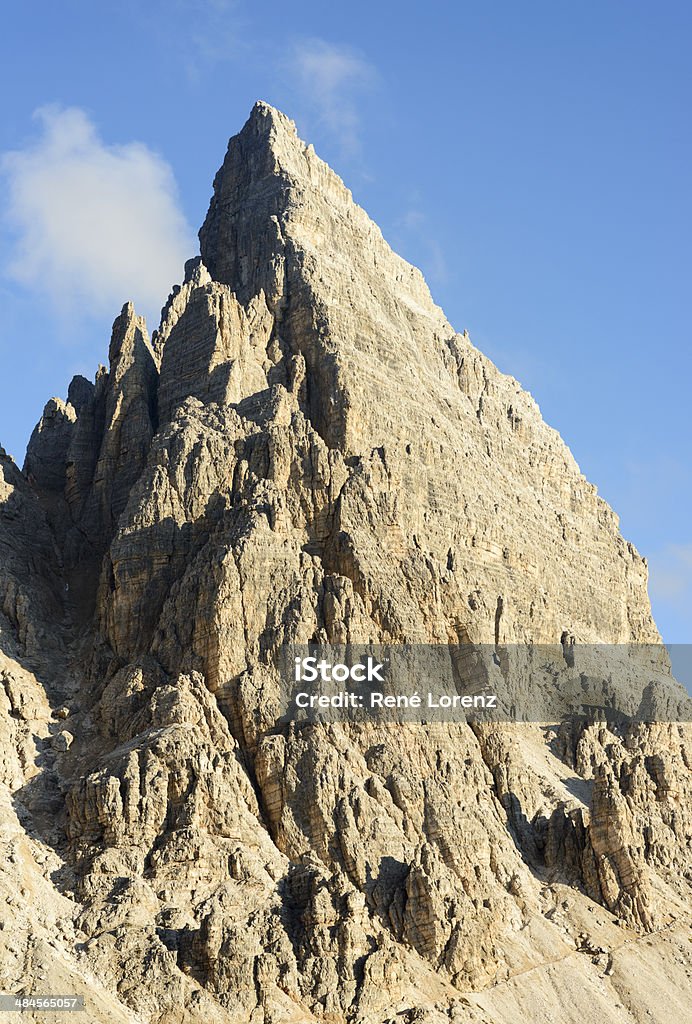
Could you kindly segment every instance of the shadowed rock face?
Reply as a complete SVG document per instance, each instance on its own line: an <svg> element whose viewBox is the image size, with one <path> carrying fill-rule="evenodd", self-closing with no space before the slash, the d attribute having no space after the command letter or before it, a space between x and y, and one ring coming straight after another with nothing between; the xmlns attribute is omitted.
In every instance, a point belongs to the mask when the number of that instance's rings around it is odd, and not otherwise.
<svg viewBox="0 0 692 1024"><path fill-rule="evenodd" d="M608 1021L683 1019L689 998L689 944L682 930L689 903L690 775L688 727L664 723L612 732L603 723L576 722L551 732L537 726L336 724L295 728L277 724L278 683L272 657L285 642L566 643L650 643L658 640L646 593L646 566L530 396L449 326L417 271L395 255L337 176L298 139L292 121L261 103L228 149L200 237L202 256L189 262L152 339L129 303L114 324L108 361L93 385L76 377L66 402L50 401L29 445L24 475L5 457L0 505L0 718L5 834L0 884L31 892L0 938L0 973L12 992L22 983L28 948L54 991L88 991L93 1020L384 1023L396 1019L427 1022Z"/></svg>

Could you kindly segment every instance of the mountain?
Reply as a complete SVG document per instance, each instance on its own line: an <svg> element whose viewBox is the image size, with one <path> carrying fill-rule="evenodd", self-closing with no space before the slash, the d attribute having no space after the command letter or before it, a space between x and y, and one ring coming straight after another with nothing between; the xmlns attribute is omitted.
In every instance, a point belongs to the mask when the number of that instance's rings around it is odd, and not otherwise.
<svg viewBox="0 0 692 1024"><path fill-rule="evenodd" d="M665 660L649 606L646 565L532 398L447 323L417 270L396 255L341 181L299 138L286 116L259 102L226 153L200 237L200 257L189 260L152 336L129 302L114 323L107 370L73 381L66 401L51 399L30 440L23 471L0 455L0 738L1 891L11 910L0 933L0 976L6 992L84 993L92 1021L379 1024L390 1022L498 1024L527 1020L628 1022L684 1019L692 1000L689 927L692 827L689 725L673 720L612 722L599 716L573 716L551 729L538 723L337 721L303 725L281 719L277 659L286 645L491 645L501 666L508 650L550 645L572 659L581 646L635 647L667 696Z"/></svg>

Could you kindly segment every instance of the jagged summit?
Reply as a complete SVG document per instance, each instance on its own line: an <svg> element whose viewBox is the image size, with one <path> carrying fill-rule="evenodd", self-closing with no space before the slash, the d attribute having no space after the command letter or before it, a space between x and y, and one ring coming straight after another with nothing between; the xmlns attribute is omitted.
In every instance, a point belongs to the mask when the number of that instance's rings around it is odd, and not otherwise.
<svg viewBox="0 0 692 1024"><path fill-rule="evenodd" d="M297 137L297 129L294 121L277 108L262 100L257 100L253 106L243 131L251 126L259 133L273 130L275 133L284 132Z"/></svg>
<svg viewBox="0 0 692 1024"><path fill-rule="evenodd" d="M322 241L329 244L330 225L338 215L353 222L352 227L358 230L362 244L370 244L371 239L382 241L381 231L354 202L350 191L336 173L298 136L294 122L267 104L257 103L241 132L230 139L225 159L214 180L214 193L207 216L199 234L202 258L214 277L245 296L265 286L266 263L274 252L281 253L284 240L276 228L295 222L295 208L306 207L306 212L325 214ZM249 267L235 263L234 250L258 264L248 277ZM420 273L396 256L397 261L416 277L418 286L424 285ZM341 246L335 247L334 255L351 240L343 237ZM317 241L317 224L311 242ZM248 237L250 227L256 232L252 238Z"/></svg>
<svg viewBox="0 0 692 1024"><path fill-rule="evenodd" d="M114 324L109 375L101 379L79 422L51 430L69 469L52 471L68 479L73 511L87 499L75 482L103 467L106 479L128 462L127 482L141 471L150 439L169 424L187 399L233 407L278 387L284 389L326 448L346 460L365 459L381 449L389 469L418 494L425 492L437 508L424 530L432 559L456 564L456 583L473 591L480 573L494 582L464 607L462 630L474 639L557 639L565 630L583 640L657 639L646 596L646 567L634 549L619 537L616 517L582 475L559 435L545 425L532 398L473 347L467 335L457 334L434 303L419 271L396 255L338 177L297 135L293 122L269 105L258 101L241 131L230 140L200 236L201 254L186 263L183 285L173 290L151 344L130 303ZM131 400L137 409L138 458L102 429ZM123 510L124 491L117 485L115 506L79 524L80 536L102 535L103 518L114 525ZM422 636L414 606L404 615L400 600L391 635ZM27 465L40 463L39 437L32 439ZM109 454L94 461L87 451L106 443ZM64 421L58 409L39 430ZM90 542L100 558L103 543L94 536ZM546 598L545 578L553 580L554 594ZM132 417L121 420L126 432Z"/></svg>

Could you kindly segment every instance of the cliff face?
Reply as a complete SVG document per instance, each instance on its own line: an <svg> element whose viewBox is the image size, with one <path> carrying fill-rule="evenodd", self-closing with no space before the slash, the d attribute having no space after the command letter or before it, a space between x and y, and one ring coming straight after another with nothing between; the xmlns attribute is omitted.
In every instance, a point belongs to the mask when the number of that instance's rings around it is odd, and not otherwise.
<svg viewBox="0 0 692 1024"><path fill-rule="evenodd" d="M274 655L285 643L425 642L656 643L646 591L646 566L529 395L449 326L417 271L394 254L337 176L299 140L290 120L258 103L241 133L231 140L200 235L201 252L167 302L152 340L129 304L114 324L107 371L73 381L67 403L52 399L31 439L23 475L4 457L0 512L0 658L7 856L1 881L22 895L0 938L0 973L9 992L42 973L50 990L85 991L93 1020L273 1022L504 1021L664 1020L691 999L687 920L692 826L688 727L669 723L614 731L586 721L555 732L519 725L277 725Z"/></svg>

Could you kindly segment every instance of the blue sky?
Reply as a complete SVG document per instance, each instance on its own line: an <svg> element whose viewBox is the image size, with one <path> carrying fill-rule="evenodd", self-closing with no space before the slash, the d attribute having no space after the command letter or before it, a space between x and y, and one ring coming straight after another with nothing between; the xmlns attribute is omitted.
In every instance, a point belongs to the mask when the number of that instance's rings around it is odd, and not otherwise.
<svg viewBox="0 0 692 1024"><path fill-rule="evenodd" d="M294 4L237 0L64 1L17 4L5 9L0 47L2 186L0 217L0 442L21 461L28 436L48 396L64 393L73 372L91 375L107 353L110 324L127 298L154 317L195 242L228 137L241 127L255 98L271 101L295 119L303 136L338 170L396 249L420 267L451 322L534 394L547 420L561 432L587 476L619 513L623 531L651 561L654 614L667 642L692 642L692 464L689 453L691 166L690 130L692 6L685 2L513 2Z"/></svg>

